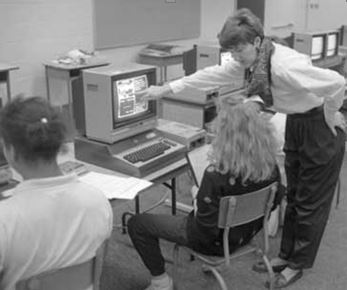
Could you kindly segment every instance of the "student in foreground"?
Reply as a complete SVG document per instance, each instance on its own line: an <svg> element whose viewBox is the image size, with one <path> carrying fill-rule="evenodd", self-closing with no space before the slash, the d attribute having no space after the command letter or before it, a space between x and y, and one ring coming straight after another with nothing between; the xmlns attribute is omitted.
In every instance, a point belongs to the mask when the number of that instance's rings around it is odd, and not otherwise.
<svg viewBox="0 0 347 290"><path fill-rule="evenodd" d="M64 176L57 165L57 155L62 147L65 140L66 127L64 122L51 106L43 99L38 97L22 98L18 97L5 106L0 113L0 136L6 158L11 166L23 177L23 181L15 187L12 196L0 202L0 290L14 290L17 282L43 272L82 263L93 257L97 248L110 236L112 228L112 212L109 202L101 192L94 188L80 182L74 174Z"/></svg>
<svg viewBox="0 0 347 290"><path fill-rule="evenodd" d="M167 290L172 289L172 281L165 270L164 260L159 245L159 239L163 239L189 247L201 253L209 255L223 255L222 231L217 227L219 204L220 197L241 194L261 189L276 181L280 181L279 169L276 164L276 141L273 135L273 129L267 120L257 113L255 107L240 103L241 99L234 100L230 99L223 105L213 125L215 136L211 146L211 151L209 155L210 164L206 169L197 196L197 209L186 216L179 216L152 214L140 214L131 218L128 223L129 234L135 247L152 276L151 284L146 290ZM230 252L248 243L252 238L262 227L262 218L245 225L230 229ZM278 204L281 195L277 194L275 203Z"/></svg>
<svg viewBox="0 0 347 290"><path fill-rule="evenodd" d="M260 20L247 9L241 9L227 19L218 37L221 47L232 52L233 59L224 65L210 67L183 78L162 86L153 86L146 90L143 95L147 99L160 98L169 93L176 93L187 87L201 88L227 85L235 79L240 80L246 75L247 96L259 95L267 106L273 106L273 109L287 115L284 150L285 154L285 168L287 179L287 203L280 252L271 262L275 271L280 273L276 275L275 288L287 287L303 276L303 270L313 266L328 218L335 189L339 176L345 150L345 137L346 123L342 114L338 111L342 105L345 91L345 79L334 71L313 66L308 56L280 44L275 43L265 36ZM265 271L265 265L257 265L256 271Z"/></svg>

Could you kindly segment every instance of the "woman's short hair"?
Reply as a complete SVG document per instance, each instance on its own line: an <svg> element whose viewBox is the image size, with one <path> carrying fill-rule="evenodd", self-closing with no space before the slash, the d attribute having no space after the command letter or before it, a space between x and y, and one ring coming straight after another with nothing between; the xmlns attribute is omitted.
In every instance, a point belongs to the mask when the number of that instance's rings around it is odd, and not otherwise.
<svg viewBox="0 0 347 290"><path fill-rule="evenodd" d="M6 147L13 146L16 154L25 160L30 162L34 162L38 160L50 161L55 159L65 139L67 128L66 124L57 110L50 106L46 100L40 97L31 97L25 98L22 96L18 96L6 105L0 112L0 135Z"/></svg>
<svg viewBox="0 0 347 290"><path fill-rule="evenodd" d="M243 182L250 181L255 182L268 179L273 173L276 163L276 158L277 142L274 135L274 129L268 120L259 113L256 107L242 102L243 98L225 99L216 118L211 126L215 136L212 142L212 150L209 157L211 162L215 165L216 169L223 173L229 173L235 177L241 177Z"/></svg>
<svg viewBox="0 0 347 290"><path fill-rule="evenodd" d="M264 38L264 32L262 24L259 18L253 14L250 10L246 8L241 9L236 11L234 15L228 17L223 26L221 31L218 35L219 42L221 47L225 49L233 48L241 44L253 43L256 37Z"/></svg>

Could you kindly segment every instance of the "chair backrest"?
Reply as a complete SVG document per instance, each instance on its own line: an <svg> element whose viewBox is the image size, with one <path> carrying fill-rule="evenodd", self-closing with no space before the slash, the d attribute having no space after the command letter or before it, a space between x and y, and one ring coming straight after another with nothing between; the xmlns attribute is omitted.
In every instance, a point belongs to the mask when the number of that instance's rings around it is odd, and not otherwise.
<svg viewBox="0 0 347 290"><path fill-rule="evenodd" d="M19 281L16 285L16 290L87 290L99 290L100 286L100 280L104 257L106 251L107 241L105 241L98 249L95 256L91 259L83 263L42 273L24 280Z"/></svg>
<svg viewBox="0 0 347 290"><path fill-rule="evenodd" d="M268 216L272 207L275 194L278 186L277 182L275 182L262 189L252 192L241 195L236 195L223 197L220 201L219 209L218 228L225 228L232 227L244 224L255 220L261 217Z"/></svg>
<svg viewBox="0 0 347 290"><path fill-rule="evenodd" d="M241 195L229 196L223 197L220 201L219 210L218 227L224 229L223 238L224 259L227 266L231 265L230 264L229 237L230 226L232 227L248 223L257 219L263 217L264 247L263 253L267 255L269 248L267 221L272 207L276 191L279 183L275 182L262 189Z"/></svg>

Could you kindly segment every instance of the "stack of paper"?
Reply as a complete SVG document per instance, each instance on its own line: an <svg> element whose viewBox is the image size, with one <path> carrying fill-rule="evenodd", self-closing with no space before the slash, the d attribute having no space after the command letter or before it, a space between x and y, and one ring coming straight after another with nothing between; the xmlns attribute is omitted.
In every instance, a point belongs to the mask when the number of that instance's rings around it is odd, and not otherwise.
<svg viewBox="0 0 347 290"><path fill-rule="evenodd" d="M120 177L113 175L103 174L95 172L89 172L79 177L82 182L86 183L95 187L102 191L108 199L134 199L138 192L152 185L152 183L146 180L141 179L132 177Z"/></svg>

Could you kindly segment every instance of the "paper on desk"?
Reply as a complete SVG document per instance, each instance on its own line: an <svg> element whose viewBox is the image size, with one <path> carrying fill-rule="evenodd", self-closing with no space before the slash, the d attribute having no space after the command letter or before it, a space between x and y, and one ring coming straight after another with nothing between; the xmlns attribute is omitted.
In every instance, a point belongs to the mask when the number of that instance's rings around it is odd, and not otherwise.
<svg viewBox="0 0 347 290"><path fill-rule="evenodd" d="M152 185L152 183L146 180L141 179L132 177L122 177L94 172L91 171L79 177L80 180L84 182L97 188L103 192L108 199L134 199L138 192Z"/></svg>
<svg viewBox="0 0 347 290"><path fill-rule="evenodd" d="M10 189L8 189L4 191L1 193L3 197L9 197L13 195L14 189L12 188Z"/></svg>

